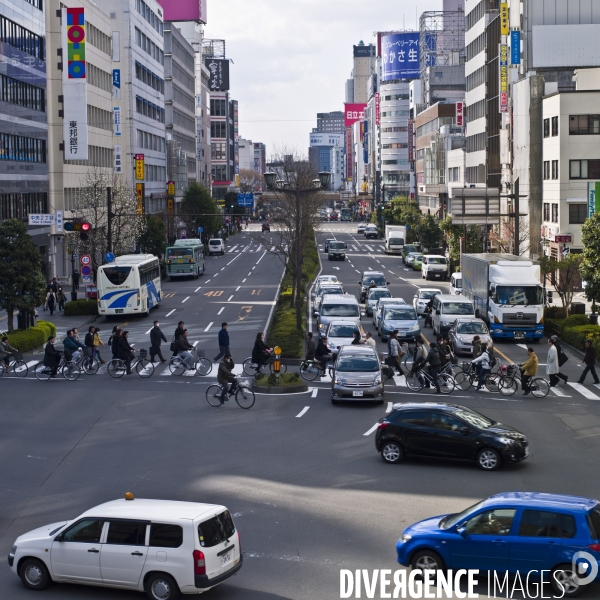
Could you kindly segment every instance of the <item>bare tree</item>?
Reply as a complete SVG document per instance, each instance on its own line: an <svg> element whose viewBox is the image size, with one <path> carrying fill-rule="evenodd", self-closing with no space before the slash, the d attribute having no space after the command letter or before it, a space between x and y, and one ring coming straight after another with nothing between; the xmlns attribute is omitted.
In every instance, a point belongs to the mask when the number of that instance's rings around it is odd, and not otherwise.
<svg viewBox="0 0 600 600"><path fill-rule="evenodd" d="M497 243L502 253L514 253L515 226L514 218L506 220L501 220L500 225L495 225L489 236L490 240ZM530 235L529 230L529 219L527 215L523 215L519 217L519 250L521 256L529 256Z"/></svg>
<svg viewBox="0 0 600 600"><path fill-rule="evenodd" d="M241 169L239 174L240 186L240 191L244 193L248 193L262 190L264 185L263 179L262 175L257 174L254 170L248 169Z"/></svg>

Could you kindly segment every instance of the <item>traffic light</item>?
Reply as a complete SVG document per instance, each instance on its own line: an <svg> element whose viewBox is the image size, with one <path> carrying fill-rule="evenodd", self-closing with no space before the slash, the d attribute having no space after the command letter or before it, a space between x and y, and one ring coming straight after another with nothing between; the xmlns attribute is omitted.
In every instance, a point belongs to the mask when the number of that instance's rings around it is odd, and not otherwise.
<svg viewBox="0 0 600 600"><path fill-rule="evenodd" d="M64 221L64 227L65 231L70 232L79 232L80 240L85 241L89 240L89 233L92 228L90 223L82 219L73 219Z"/></svg>
<svg viewBox="0 0 600 600"><path fill-rule="evenodd" d="M81 223L80 240L85 241L89 239L89 233L91 230L91 226L87 221L86 223L85 221Z"/></svg>

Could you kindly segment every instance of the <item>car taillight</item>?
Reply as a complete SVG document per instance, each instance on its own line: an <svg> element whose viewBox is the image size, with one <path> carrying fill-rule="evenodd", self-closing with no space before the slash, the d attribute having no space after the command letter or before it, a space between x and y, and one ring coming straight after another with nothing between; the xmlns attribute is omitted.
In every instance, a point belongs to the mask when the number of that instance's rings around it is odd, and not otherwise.
<svg viewBox="0 0 600 600"><path fill-rule="evenodd" d="M193 554L194 566L194 575L206 575L205 556L202 551L194 550Z"/></svg>
<svg viewBox="0 0 600 600"><path fill-rule="evenodd" d="M378 428L379 430L384 429L388 427L389 423L388 423L384 421L384 422L379 423Z"/></svg>
<svg viewBox="0 0 600 600"><path fill-rule="evenodd" d="M591 544L588 546L590 550L597 552L600 552L600 544Z"/></svg>
<svg viewBox="0 0 600 600"><path fill-rule="evenodd" d="M238 530L238 543L240 555L242 554L241 542L241 538Z"/></svg>

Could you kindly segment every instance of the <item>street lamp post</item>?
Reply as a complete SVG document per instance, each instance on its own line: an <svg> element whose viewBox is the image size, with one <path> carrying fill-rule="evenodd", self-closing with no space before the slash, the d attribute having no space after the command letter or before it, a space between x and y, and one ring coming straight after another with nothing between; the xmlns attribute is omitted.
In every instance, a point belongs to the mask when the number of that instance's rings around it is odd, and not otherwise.
<svg viewBox="0 0 600 600"><path fill-rule="evenodd" d="M295 263L296 277L296 309L297 327L301 329L301 296L300 292L302 275L301 268L302 263L301 258L301 240L300 231L301 221L300 217L301 203L300 201L302 196L313 194L319 189L323 189L328 187L331 179L331 172L322 171L318 173L318 178L312 181L312 187L301 189L297 184L292 188L288 182L281 179L276 179L277 175L275 172L265 172L264 175L265 182L268 189L276 189L287 195L294 195L296 212L295 218L296 232L296 259Z"/></svg>

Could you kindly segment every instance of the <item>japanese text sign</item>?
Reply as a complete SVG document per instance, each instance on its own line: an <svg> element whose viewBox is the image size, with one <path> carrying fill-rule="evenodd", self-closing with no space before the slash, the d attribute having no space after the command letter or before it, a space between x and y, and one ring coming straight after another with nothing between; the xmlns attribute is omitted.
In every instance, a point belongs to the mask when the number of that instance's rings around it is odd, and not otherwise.
<svg viewBox="0 0 600 600"><path fill-rule="evenodd" d="M401 79L412 79L419 78L420 74L420 36L419 32L403 32L383 35L381 42L382 46L383 70L381 81L387 81Z"/></svg>

